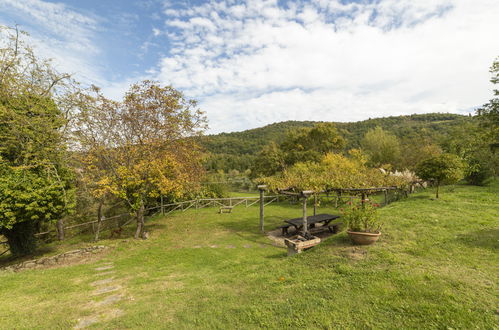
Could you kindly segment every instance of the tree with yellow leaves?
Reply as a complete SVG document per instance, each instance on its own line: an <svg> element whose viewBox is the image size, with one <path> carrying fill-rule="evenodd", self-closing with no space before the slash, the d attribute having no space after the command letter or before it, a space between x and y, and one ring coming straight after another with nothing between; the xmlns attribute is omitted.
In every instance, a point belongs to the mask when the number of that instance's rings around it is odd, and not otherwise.
<svg viewBox="0 0 499 330"><path fill-rule="evenodd" d="M107 194L112 194L125 202L131 213L135 214L138 223L135 238L142 237L144 222L144 213L147 199L169 194L172 198L180 198L186 193L198 188L203 172L201 161L202 153L191 137L201 134L206 127L206 120L203 113L198 109L195 101L185 99L182 93L170 86L162 87L156 82L144 81L137 84L132 85L122 101L118 102L107 99L95 87L92 95L83 95L81 111L76 124L75 135L78 139L84 179L96 198L102 198Z"/></svg>

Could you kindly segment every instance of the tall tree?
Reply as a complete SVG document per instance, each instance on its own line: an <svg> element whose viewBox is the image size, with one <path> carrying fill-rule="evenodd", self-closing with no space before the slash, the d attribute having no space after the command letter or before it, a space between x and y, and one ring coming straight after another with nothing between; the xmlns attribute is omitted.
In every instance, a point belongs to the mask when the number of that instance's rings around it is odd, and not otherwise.
<svg viewBox="0 0 499 330"><path fill-rule="evenodd" d="M400 158L400 144L396 136L384 130L378 126L373 129L370 129L365 135L361 142L362 149L369 156L369 165L376 167L380 167L387 164L396 165Z"/></svg>
<svg viewBox="0 0 499 330"><path fill-rule="evenodd" d="M88 96L78 119L75 134L82 148L81 153L84 172L89 182L94 182L93 189L95 196L99 197L106 193L110 193L125 201L130 211L136 215L137 227L135 238L142 237L144 222L144 212L148 199L156 198L161 194L168 195L172 198L179 198L189 191L198 188L203 173L201 152L192 137L202 133L206 126L206 120L202 112L198 109L195 101L185 99L182 93L170 86L162 87L151 80L132 85L121 103L106 99L96 88L92 97Z"/></svg>
<svg viewBox="0 0 499 330"><path fill-rule="evenodd" d="M494 87L493 94L494 92L494 97L486 104L481 108L476 111L478 115L481 120L481 125L486 130L487 136L490 141L490 148L493 150L499 149L499 89L496 87L499 83L499 58L496 58L491 67L490 70L492 77L490 81L493 83Z"/></svg>
<svg viewBox="0 0 499 330"><path fill-rule="evenodd" d="M0 233L7 238L11 252L15 255L30 254L36 247L34 233L42 222L59 220L73 208L72 174L67 165L66 148L64 133L67 121L65 110L69 109L67 102L72 98L69 86L69 77L53 70L49 62L40 60L35 55L31 48L24 44L20 37L21 33L16 29L2 28L0 33L3 37L0 52Z"/></svg>
<svg viewBox="0 0 499 330"><path fill-rule="evenodd" d="M251 168L251 177L254 178L261 176L269 176L275 173L280 172L285 168L284 153L280 148L275 142L272 142L266 146L265 145L257 156Z"/></svg>
<svg viewBox="0 0 499 330"><path fill-rule="evenodd" d="M289 131L285 139L281 144L280 147L285 153L285 161L286 165L291 165L298 162L311 161L316 162L320 161L322 157L328 153L342 151L345 146L345 141L341 135L338 132L334 123L320 123L310 128L303 128Z"/></svg>
<svg viewBox="0 0 499 330"><path fill-rule="evenodd" d="M251 174L253 178L261 176L269 176L282 171L286 168L298 162L319 162L327 153L342 151L345 145L345 141L336 128L335 124L331 123L319 123L312 127L307 127L289 130L283 142L279 145L273 142L263 148L254 161Z"/></svg>

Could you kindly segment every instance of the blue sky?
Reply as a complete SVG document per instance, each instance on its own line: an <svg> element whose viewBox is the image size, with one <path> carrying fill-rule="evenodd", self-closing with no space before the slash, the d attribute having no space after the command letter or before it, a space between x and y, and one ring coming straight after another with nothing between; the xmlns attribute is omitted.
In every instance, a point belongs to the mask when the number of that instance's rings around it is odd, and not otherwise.
<svg viewBox="0 0 499 330"><path fill-rule="evenodd" d="M199 100L201 109L207 112L211 133L240 130L285 120L308 120L353 121L382 116L432 112L468 113L491 97L488 68L499 53L499 43L496 35L499 30L499 7L496 0L387 0L365 1L327 0L223 0L213 1L191 0L146 0L142 1L94 0L0 0L0 24L11 26L18 24L31 35L30 41L41 56L53 58L55 66L61 71L73 73L78 80L100 86L109 97L119 98L132 82L144 79L154 79L183 91L187 96Z"/></svg>

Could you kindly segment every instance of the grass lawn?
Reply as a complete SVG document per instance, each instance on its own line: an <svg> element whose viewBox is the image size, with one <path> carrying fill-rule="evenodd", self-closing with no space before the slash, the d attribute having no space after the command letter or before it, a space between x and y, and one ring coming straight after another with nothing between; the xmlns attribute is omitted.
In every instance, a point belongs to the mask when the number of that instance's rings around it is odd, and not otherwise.
<svg viewBox="0 0 499 330"><path fill-rule="evenodd" d="M248 192L243 191L239 192L229 192L229 197L259 197L259 192Z"/></svg>
<svg viewBox="0 0 499 330"><path fill-rule="evenodd" d="M58 268L10 273L0 272L0 328L65 328L74 326L79 318L96 317L100 321L89 328L171 328L180 329L203 328L349 328L492 329L498 327L498 296L497 291L499 224L499 192L497 183L491 187L452 186L443 188L441 199L432 201L433 191L421 192L381 209L384 234L376 245L365 247L353 247L344 233L330 237L317 247L293 257L286 257L286 250L272 245L270 240L258 232L258 207L236 207L231 214L218 214L216 208L192 210L149 221L148 226L151 236L149 240L105 240L101 243L114 247L99 260L89 263ZM300 206L283 203L266 207L266 228L272 229L281 224L283 219L300 216ZM94 296L95 287L90 283L108 276L118 291ZM107 263L114 266L109 275L103 275L94 269ZM112 304L103 304L107 296L122 294L122 299ZM334 209L322 206L320 212L337 213ZM58 249L75 249L65 244L53 246Z"/></svg>

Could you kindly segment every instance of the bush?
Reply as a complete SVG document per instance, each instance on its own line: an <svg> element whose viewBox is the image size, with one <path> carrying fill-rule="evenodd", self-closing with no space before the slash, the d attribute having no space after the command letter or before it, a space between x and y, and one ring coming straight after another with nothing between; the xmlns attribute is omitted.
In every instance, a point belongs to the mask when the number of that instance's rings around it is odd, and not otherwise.
<svg viewBox="0 0 499 330"><path fill-rule="evenodd" d="M439 186L442 184L451 184L458 181L464 177L464 163L459 157L453 154L444 153L426 160L417 165L416 174L422 179L435 182L437 188L436 193L436 198L439 198Z"/></svg>
<svg viewBox="0 0 499 330"><path fill-rule="evenodd" d="M361 203L355 203L347 202L350 206L345 209L341 209L342 213L342 219L347 225L349 230L356 232L363 232L376 233L381 229L381 225L379 221L379 215L377 211L379 204L374 204L369 202Z"/></svg>

